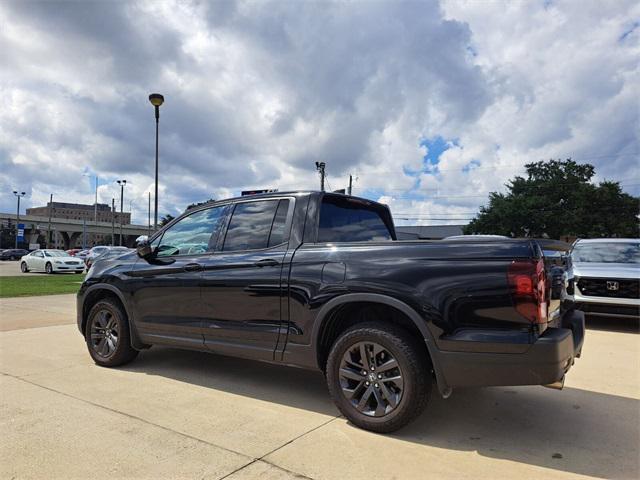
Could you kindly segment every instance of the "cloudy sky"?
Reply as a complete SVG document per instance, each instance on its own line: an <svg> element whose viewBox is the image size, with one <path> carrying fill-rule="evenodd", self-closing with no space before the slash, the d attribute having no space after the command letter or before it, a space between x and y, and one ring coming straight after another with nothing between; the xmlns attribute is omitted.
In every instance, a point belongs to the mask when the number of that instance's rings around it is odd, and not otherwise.
<svg viewBox="0 0 640 480"><path fill-rule="evenodd" d="M14 189L27 191L23 206L44 205L52 192L56 201L93 203L95 175L99 178L99 202L109 203L120 195L114 180L126 178L125 211L132 207L135 222L146 223L147 192L153 189L154 121L148 94L156 91L165 95L160 124L160 213L179 213L190 202L229 196L250 188L319 188L314 161L326 161L330 189L345 188L350 173L354 176L354 193L390 204L399 223L466 223L492 190L504 190L503 184L532 160L569 157L596 165L599 179L619 180L627 192L640 195L640 62L640 4L636 1L427 1L413 2L207 1L42 3L1 0L0 5L0 212L15 211Z"/></svg>

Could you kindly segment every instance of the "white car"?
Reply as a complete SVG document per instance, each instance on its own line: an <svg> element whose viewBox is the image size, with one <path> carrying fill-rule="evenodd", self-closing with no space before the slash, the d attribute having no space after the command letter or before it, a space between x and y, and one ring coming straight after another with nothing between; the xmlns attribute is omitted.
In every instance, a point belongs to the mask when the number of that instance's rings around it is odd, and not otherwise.
<svg viewBox="0 0 640 480"><path fill-rule="evenodd" d="M83 261L71 256L62 250L48 249L40 249L23 256L20 261L21 270L24 274L30 271L37 272L45 272L49 274L56 272L68 272L83 273L85 266Z"/></svg>
<svg viewBox="0 0 640 480"><path fill-rule="evenodd" d="M570 255L569 284L568 292L572 293L576 308L583 311L587 316L598 316L640 319L640 239L619 239L603 238L599 239L578 240L574 245Z"/></svg>

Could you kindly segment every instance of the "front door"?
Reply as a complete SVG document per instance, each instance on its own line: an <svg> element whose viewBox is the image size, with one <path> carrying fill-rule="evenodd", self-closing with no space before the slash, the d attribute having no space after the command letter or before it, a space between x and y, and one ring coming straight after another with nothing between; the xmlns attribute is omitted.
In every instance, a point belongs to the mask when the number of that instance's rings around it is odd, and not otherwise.
<svg viewBox="0 0 640 480"><path fill-rule="evenodd" d="M286 253L293 209L293 199L284 198L247 201L236 204L230 218L225 236L220 243L220 250L206 259L202 276L202 298L207 310L204 326L205 345L213 351L247 357L272 360L282 325L281 304L286 297L282 282L283 262Z"/></svg>
<svg viewBox="0 0 640 480"><path fill-rule="evenodd" d="M29 268L34 271L44 271L45 269L44 254L41 250L34 251L31 256L34 257L29 260Z"/></svg>
<svg viewBox="0 0 640 480"><path fill-rule="evenodd" d="M194 212L180 219L154 240L152 246L157 255L149 261L141 258L130 273L131 277L132 308L135 324L142 341L149 343L162 343L194 348L203 347L202 320L206 312L201 301L201 274L208 257L213 254L217 242L220 226L223 222L226 206L220 206Z"/></svg>

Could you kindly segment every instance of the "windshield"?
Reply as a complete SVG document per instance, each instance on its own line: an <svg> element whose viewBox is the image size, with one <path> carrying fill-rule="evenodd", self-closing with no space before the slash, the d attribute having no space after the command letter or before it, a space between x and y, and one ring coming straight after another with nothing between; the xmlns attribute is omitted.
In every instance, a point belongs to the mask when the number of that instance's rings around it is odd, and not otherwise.
<svg viewBox="0 0 640 480"><path fill-rule="evenodd" d="M571 255L573 262L620 263L636 264L640 263L640 242L630 242L626 243L622 242L601 242L596 243L585 243L576 245Z"/></svg>
<svg viewBox="0 0 640 480"><path fill-rule="evenodd" d="M66 257L70 256L70 255L63 251L45 251L45 256L50 257Z"/></svg>

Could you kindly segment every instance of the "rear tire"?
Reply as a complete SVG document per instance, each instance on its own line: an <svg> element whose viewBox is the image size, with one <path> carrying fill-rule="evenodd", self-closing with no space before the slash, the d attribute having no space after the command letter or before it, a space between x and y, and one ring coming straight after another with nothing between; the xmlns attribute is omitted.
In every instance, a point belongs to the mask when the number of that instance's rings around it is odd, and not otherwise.
<svg viewBox="0 0 640 480"><path fill-rule="evenodd" d="M426 407L433 383L431 365L424 347L405 330L395 325L374 321L355 325L344 332L335 342L329 354L326 373L329 391L337 407L350 422L361 428L380 433L386 433L396 431L418 417Z"/></svg>
<svg viewBox="0 0 640 480"><path fill-rule="evenodd" d="M131 346L129 324L125 313L119 303L112 299L105 299L97 302L90 310L85 331L85 340L90 354L96 364L106 367L116 367L130 362L138 355L138 351Z"/></svg>
<svg viewBox="0 0 640 480"><path fill-rule="evenodd" d="M22 262L21 265L21 272L23 273L27 273L29 270L27 266L26 262Z"/></svg>

